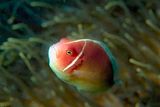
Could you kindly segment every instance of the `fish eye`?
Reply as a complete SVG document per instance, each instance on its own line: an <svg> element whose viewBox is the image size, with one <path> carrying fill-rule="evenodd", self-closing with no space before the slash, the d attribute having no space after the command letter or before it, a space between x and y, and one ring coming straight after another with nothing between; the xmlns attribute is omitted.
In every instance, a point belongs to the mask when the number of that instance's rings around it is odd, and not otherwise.
<svg viewBox="0 0 160 107"><path fill-rule="evenodd" d="M72 51L68 50L66 51L67 55L72 55Z"/></svg>

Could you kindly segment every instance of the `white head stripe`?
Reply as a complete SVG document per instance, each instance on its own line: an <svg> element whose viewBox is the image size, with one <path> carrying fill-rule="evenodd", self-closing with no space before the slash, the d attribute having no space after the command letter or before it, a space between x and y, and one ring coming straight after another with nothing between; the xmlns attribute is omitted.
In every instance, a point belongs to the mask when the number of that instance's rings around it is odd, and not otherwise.
<svg viewBox="0 0 160 107"><path fill-rule="evenodd" d="M74 65L81 56L83 53L87 43L85 40L84 43L83 47L81 51L75 59L67 66L63 69L63 73L64 72L68 69ZM73 43L73 42L72 41L72 43Z"/></svg>

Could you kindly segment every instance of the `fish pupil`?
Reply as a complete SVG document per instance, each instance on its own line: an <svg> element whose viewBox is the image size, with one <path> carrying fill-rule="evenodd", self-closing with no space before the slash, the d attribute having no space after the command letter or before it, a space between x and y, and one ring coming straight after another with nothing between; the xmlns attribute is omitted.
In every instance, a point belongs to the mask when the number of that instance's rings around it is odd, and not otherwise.
<svg viewBox="0 0 160 107"><path fill-rule="evenodd" d="M68 50L67 49L67 53L66 51L67 55L72 55L72 51Z"/></svg>

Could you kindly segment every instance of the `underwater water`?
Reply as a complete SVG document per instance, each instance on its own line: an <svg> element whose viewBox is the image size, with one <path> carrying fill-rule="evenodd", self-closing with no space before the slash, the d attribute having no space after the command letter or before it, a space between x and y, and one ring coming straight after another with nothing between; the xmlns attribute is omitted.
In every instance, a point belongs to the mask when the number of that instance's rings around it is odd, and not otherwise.
<svg viewBox="0 0 160 107"><path fill-rule="evenodd" d="M160 0L0 0L0 107L160 107L160 59ZM49 46L56 42L62 37L66 37L74 39L87 38L93 38L107 44L116 58L119 65L119 72L120 84L112 87L108 90L104 92L96 94L78 91L75 87L69 85L57 78L50 68L48 62L48 50Z"/></svg>

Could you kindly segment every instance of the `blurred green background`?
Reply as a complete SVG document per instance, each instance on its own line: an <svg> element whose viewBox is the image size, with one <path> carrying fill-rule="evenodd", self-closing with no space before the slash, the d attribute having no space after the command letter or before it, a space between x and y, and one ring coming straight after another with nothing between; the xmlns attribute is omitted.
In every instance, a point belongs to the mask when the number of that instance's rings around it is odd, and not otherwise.
<svg viewBox="0 0 160 107"><path fill-rule="evenodd" d="M160 107L159 98L160 100L160 0L0 0L0 107ZM73 87L64 83L56 77L49 67L48 64L48 47L63 37L68 37L73 39L88 38L93 38L102 41L108 45L117 59L120 67L119 74L121 81L119 85L116 85L107 91L102 93L94 94L78 91Z"/></svg>

